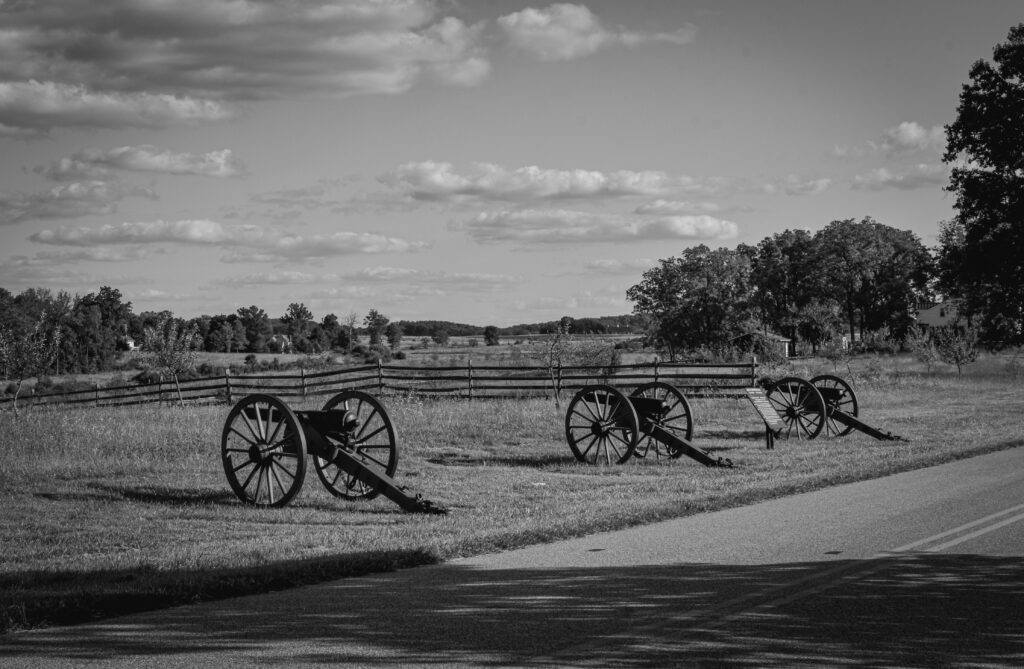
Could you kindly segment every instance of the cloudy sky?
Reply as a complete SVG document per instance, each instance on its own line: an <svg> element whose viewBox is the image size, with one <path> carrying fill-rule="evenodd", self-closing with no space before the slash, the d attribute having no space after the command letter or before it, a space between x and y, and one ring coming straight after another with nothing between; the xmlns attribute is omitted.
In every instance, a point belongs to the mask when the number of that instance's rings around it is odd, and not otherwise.
<svg viewBox="0 0 1024 669"><path fill-rule="evenodd" d="M699 243L732 248L790 228L819 229L833 220L869 216L935 244L939 222L953 215L941 148L972 62L986 58L1024 14L1020 1L589 0L578 5L472 0L0 0L0 285L15 294L32 285L83 294L108 284L120 289L136 311L169 309L181 316L226 313L254 304L279 317L290 302L304 302L317 317L376 309L393 319L441 319L484 325L630 313L624 292L658 261Z"/></svg>

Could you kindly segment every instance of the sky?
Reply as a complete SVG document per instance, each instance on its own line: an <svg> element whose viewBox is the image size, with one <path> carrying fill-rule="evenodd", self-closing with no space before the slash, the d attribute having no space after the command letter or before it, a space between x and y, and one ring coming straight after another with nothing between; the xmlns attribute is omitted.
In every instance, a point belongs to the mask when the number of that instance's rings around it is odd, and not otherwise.
<svg viewBox="0 0 1024 669"><path fill-rule="evenodd" d="M169 310L182 317L223 314L254 304L277 318L294 302L306 304L316 319L377 310L392 320L441 320L497 326L631 313L625 291L661 260L698 244L732 249L789 229L819 230L835 220L872 218L936 246L939 224L955 214L943 154L945 124L952 123L972 62L986 58L1024 16L1020 0L757 1L607 0L552 4L496 0L0 0L0 286L15 294L34 286L84 295L109 284L138 312Z"/></svg>

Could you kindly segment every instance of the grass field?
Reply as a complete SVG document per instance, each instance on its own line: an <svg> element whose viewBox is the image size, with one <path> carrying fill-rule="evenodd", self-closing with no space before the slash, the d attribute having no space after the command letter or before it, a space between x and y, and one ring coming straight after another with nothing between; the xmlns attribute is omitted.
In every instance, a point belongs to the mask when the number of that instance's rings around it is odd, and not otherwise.
<svg viewBox="0 0 1024 669"><path fill-rule="evenodd" d="M696 445L733 460L735 469L707 469L686 458L670 461L632 460L625 465L592 467L575 462L564 439L564 413L550 400L463 401L385 398L401 442L398 482L451 509L447 517L405 514L384 498L354 504L330 497L310 469L301 495L286 509L255 509L242 506L230 492L219 461L220 434L228 406L214 407L30 410L17 419L9 412L0 413L0 546L0 630L75 622L137 610L274 589L515 547L721 508L1023 445L1024 383L1004 359L992 358L967 368L962 378L946 368L925 374L908 358L863 358L853 369L864 421L908 438L910 442L878 442L864 435L807 442L779 441L775 451L766 451L762 423L747 400L694 400ZM788 371L804 377L833 368L802 361Z"/></svg>

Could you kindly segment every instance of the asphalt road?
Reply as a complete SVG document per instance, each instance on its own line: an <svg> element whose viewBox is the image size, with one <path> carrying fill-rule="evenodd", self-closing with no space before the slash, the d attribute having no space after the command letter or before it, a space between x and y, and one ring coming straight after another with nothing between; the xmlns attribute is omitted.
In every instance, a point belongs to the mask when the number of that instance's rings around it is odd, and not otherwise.
<svg viewBox="0 0 1024 669"><path fill-rule="evenodd" d="M375 576L344 580L278 593L170 609L69 628L55 628L0 637L0 666L5 667L198 667L347 665L353 667L610 666L749 666L753 667L842 666L901 667L971 666L1024 667L1024 447L923 470L649 526Z"/></svg>

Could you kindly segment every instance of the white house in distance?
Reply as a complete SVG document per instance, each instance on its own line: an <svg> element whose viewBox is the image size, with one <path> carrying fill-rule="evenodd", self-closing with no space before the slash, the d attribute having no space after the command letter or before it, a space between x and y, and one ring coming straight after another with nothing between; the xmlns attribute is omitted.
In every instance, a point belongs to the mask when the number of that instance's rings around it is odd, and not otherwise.
<svg viewBox="0 0 1024 669"><path fill-rule="evenodd" d="M957 319L959 314L958 309L958 305L956 300L950 300L937 303L923 303L918 305L918 309L916 323L923 329L928 329L945 327L953 324Z"/></svg>

